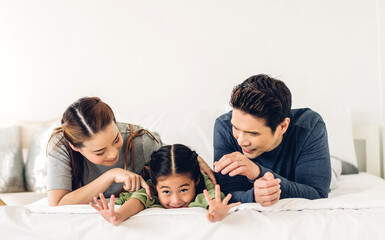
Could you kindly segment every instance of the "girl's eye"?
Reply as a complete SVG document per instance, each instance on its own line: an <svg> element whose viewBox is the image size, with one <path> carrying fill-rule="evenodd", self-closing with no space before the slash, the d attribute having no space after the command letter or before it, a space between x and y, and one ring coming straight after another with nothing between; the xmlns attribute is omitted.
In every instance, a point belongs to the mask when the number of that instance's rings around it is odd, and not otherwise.
<svg viewBox="0 0 385 240"><path fill-rule="evenodd" d="M119 142L120 138L119 136L114 143L115 143L115 144Z"/></svg>
<svg viewBox="0 0 385 240"><path fill-rule="evenodd" d="M169 194L169 191L166 190L161 193L165 194Z"/></svg>
<svg viewBox="0 0 385 240"><path fill-rule="evenodd" d="M188 191L188 189L181 189L181 191L179 192L183 193Z"/></svg>
<svg viewBox="0 0 385 240"><path fill-rule="evenodd" d="M102 153L98 153L95 155L100 156L101 156L105 153L103 152Z"/></svg>

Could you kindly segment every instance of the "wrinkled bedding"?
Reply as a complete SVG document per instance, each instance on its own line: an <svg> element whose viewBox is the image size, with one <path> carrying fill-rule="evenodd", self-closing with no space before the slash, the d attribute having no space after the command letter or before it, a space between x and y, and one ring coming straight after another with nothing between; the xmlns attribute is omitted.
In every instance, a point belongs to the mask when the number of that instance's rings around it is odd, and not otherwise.
<svg viewBox="0 0 385 240"><path fill-rule="evenodd" d="M256 203L243 204L231 210L227 217L222 222L212 223L206 219L206 210L201 208L190 208L171 210L157 208L153 209L147 209L132 217L117 227L105 221L94 209L87 205L80 205L53 207L48 207L46 197L32 204L21 207L15 206L0 206L0 233L1 239L67 239L135 238L180 239L248 239L252 238L277 239L383 239L385 235L385 180L366 173L362 173L354 175L339 176L337 187L329 194L329 199L310 200L302 199L284 199L270 207L263 207Z"/></svg>

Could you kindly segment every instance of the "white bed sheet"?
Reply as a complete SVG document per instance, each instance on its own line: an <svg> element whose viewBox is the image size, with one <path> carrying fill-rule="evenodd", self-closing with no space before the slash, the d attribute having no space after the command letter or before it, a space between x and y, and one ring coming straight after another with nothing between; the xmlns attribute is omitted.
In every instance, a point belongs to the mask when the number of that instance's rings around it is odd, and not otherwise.
<svg viewBox="0 0 385 240"><path fill-rule="evenodd" d="M266 209L258 204L243 204L236 208L221 222L211 223L206 218L206 210L199 208L190 208L174 210L158 209L148 209L130 218L118 227L113 226L100 217L89 205L83 205L52 207L47 207L46 198L25 207L7 206L0 207L0 239L95 239L118 238L129 239L138 238L145 239L149 238L166 239L290 239L385 239L385 181L370 174L361 173L357 175L340 176L337 188L331 192L328 199L311 200L299 199L285 199Z"/></svg>

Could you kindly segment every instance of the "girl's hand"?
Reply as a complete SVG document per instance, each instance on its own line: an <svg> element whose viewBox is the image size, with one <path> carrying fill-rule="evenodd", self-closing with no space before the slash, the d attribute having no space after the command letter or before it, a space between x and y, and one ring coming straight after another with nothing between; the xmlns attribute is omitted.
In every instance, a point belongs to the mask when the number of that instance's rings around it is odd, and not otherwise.
<svg viewBox="0 0 385 240"><path fill-rule="evenodd" d="M152 199L151 191L149 186L147 183L141 176L130 171L119 168L115 168L109 171L111 171L113 181L117 183L123 183L123 187L126 191L130 192L134 192L138 190L142 187L145 189L147 195Z"/></svg>
<svg viewBox="0 0 385 240"><path fill-rule="evenodd" d="M233 207L237 206L241 204L240 202L234 203L228 205L228 203L231 198L231 194L228 194L221 202L220 191L220 186L216 184L215 189L215 199L211 199L207 190L205 189L203 192L207 202L208 202L209 206L207 217L211 222L219 221L225 218L228 211Z"/></svg>
<svg viewBox="0 0 385 240"><path fill-rule="evenodd" d="M213 183L214 185L217 184L215 176L212 170L203 159L199 156L198 155L198 160L200 168L200 170L206 174L210 179Z"/></svg>
<svg viewBox="0 0 385 240"><path fill-rule="evenodd" d="M115 196L111 194L110 203L109 207L108 204L103 194L101 193L99 194L101 202L95 197L94 196L94 200L97 205L96 205L91 202L89 203L93 208L97 210L100 215L107 221L117 226L122 222L119 218L117 214L114 209L115 204L114 199L115 201Z"/></svg>

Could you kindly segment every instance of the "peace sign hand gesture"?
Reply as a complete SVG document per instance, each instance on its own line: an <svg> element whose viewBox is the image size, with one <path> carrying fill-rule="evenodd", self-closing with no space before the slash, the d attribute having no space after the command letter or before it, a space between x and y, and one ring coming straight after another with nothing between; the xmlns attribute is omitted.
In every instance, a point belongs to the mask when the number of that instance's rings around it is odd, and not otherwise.
<svg viewBox="0 0 385 240"><path fill-rule="evenodd" d="M212 200L206 188L203 192L207 202L208 202L209 206L207 217L211 222L214 222L219 221L225 218L229 210L233 207L237 206L241 204L240 202L228 204L228 203L231 198L231 194L228 194L222 201L220 195L220 187L219 185L215 185L215 198L213 199Z"/></svg>

